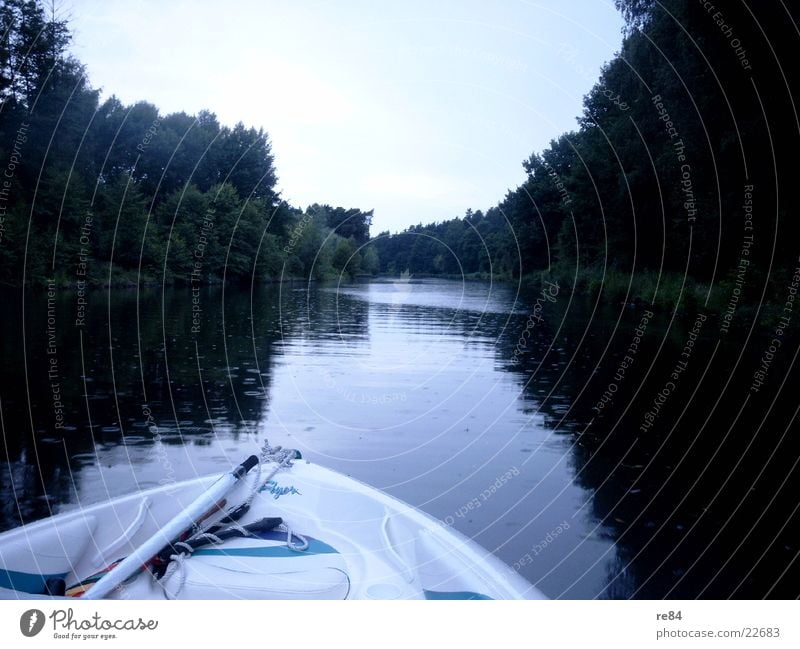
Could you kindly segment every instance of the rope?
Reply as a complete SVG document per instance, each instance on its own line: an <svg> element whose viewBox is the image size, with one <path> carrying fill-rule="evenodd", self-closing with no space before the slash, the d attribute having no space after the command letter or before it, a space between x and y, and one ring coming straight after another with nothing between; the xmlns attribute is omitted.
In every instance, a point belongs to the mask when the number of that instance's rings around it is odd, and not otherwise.
<svg viewBox="0 0 800 649"><path fill-rule="evenodd" d="M287 538L286 545L291 551L301 552L305 551L309 546L308 540L303 536L294 532L285 522L280 527L282 530L287 532ZM292 541L293 537L299 540L299 544L294 544Z"/></svg>
<svg viewBox="0 0 800 649"><path fill-rule="evenodd" d="M204 529L195 527L193 535L184 541L174 543L172 547L180 551L170 555L169 562L163 575L155 581L162 588L167 599L176 599L185 584L186 578L185 561L191 557L196 548L191 543L201 541L217 545L225 542L217 535L231 530L238 531L242 537L252 536L251 532L234 520L229 519L223 529L214 529L218 524L210 524ZM295 449L284 449L280 446L271 447L266 439L259 460L258 469L248 496L243 504L228 511L240 510L242 513L248 510L258 492L271 480L280 469L291 466L296 454ZM284 523L277 528L287 533L286 545L291 551L304 552L309 546L308 540L300 534L294 533L288 525ZM276 465L263 481L261 480L262 468L265 464L274 462ZM179 583L174 590L169 589L167 583L177 571L179 575ZM207 530L213 529L216 534Z"/></svg>
<svg viewBox="0 0 800 649"><path fill-rule="evenodd" d="M162 577L156 581L162 588L167 599L175 600L185 584L186 579L185 560L192 556L196 548L189 543L192 541L204 540L211 544L220 545L225 541L213 533L203 533L194 536L187 540L174 543L172 547L180 551L169 556L170 561ZM179 572L179 581L177 587L172 591L168 588L167 583L176 572ZM236 527L242 532L243 536L249 536L250 532L240 526Z"/></svg>
<svg viewBox="0 0 800 649"><path fill-rule="evenodd" d="M156 583L161 586L167 599L171 600L175 600L185 584L186 578L186 572L184 566L185 559L190 556L190 553L175 554L170 556L170 562L163 577L159 580L156 580ZM179 570L179 584L173 593L167 586L167 583L174 573Z"/></svg>
<svg viewBox="0 0 800 649"><path fill-rule="evenodd" d="M245 501L244 506L248 509L259 490L274 477L279 470L285 467L290 467L292 462L296 456L296 451L293 449L284 449L279 445L274 447L270 446L268 440L265 440L260 457L258 468L250 493ZM275 461L276 465L263 481L261 480L262 468L264 465Z"/></svg>

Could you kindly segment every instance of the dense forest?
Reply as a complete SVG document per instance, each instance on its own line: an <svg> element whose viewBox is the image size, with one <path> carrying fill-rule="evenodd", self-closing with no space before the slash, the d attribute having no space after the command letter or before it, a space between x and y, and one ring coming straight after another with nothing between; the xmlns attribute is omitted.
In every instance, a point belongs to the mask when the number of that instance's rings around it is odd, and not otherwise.
<svg viewBox="0 0 800 649"><path fill-rule="evenodd" d="M528 179L486 212L468 210L463 217L412 227L393 237L386 231L376 239L382 271L536 279L547 274L585 291L603 290L613 298L627 294L662 303L676 299L686 277L683 298L725 305L732 295L758 303L764 290L782 293L798 261L797 193L791 185L798 140L798 116L792 93L797 84L798 66L786 66L795 56L788 48L797 27L777 3L711 2L700 0L617 0L628 27L619 54L604 66L599 80L585 98L577 129L553 140L548 148L523 162ZM564 49L557 56L574 56Z"/></svg>
<svg viewBox="0 0 800 649"><path fill-rule="evenodd" d="M493 207L443 221L369 239L372 211L317 205L302 210L283 201L276 190L277 172L267 133L243 125L223 126L211 112L162 114L146 101L126 106L113 96L101 102L82 65L66 52L71 38L66 22L49 13L39 1L5 0L0 4L0 159L5 165L0 197L0 282L13 285L56 283L215 282L388 273L488 276L532 282L548 274L578 289L662 301L683 297L727 302L733 291L745 301L786 284L797 261L795 210L798 196L787 188L799 125L791 92L798 67L787 68L793 23L770 2L752 6L738 2L617 0L628 25L619 54L604 66L598 82L586 96L577 127L522 163L528 178ZM553 53L569 60L570 52Z"/></svg>
<svg viewBox="0 0 800 649"><path fill-rule="evenodd" d="M276 191L277 176L268 134L240 123L231 128L221 125L212 112L161 114L155 106L142 101L126 107L114 95L101 103L99 92L92 88L82 65L67 53L71 36L66 22L47 12L42 2L3 0L0 4L0 161L5 175L0 180L0 283L16 285L125 283L246 281L281 277L327 277L377 271L375 255L357 251L368 239L372 212L316 204L303 211L288 205Z"/></svg>

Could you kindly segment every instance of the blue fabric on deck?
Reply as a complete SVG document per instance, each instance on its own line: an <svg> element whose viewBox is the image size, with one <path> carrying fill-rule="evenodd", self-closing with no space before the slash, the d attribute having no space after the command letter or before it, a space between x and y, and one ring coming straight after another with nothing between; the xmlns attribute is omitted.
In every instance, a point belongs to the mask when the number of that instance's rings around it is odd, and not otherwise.
<svg viewBox="0 0 800 649"><path fill-rule="evenodd" d="M438 591L423 590L426 600L491 600L494 599L482 594L469 591L442 592Z"/></svg>
<svg viewBox="0 0 800 649"><path fill-rule="evenodd" d="M5 569L0 569L0 587L27 593L36 594L43 594L45 590L45 582L50 579L62 579L66 577L68 573L64 573L44 575L32 573L12 571Z"/></svg>

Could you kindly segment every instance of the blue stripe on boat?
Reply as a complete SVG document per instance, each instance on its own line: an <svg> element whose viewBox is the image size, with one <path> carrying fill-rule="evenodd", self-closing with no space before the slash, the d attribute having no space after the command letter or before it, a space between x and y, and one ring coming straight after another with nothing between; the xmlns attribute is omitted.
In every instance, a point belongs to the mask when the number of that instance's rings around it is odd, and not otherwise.
<svg viewBox="0 0 800 649"><path fill-rule="evenodd" d="M43 594L45 590L45 584L48 579L62 579L66 577L68 573L61 573L44 575L40 574L14 571L0 568L0 587L4 588L32 594Z"/></svg>
<svg viewBox="0 0 800 649"><path fill-rule="evenodd" d="M469 591L457 591L453 592L433 591L423 589L426 600L492 600L493 598L482 594Z"/></svg>
<svg viewBox="0 0 800 649"><path fill-rule="evenodd" d="M338 550L323 542L309 537L305 537L309 544L305 551L292 550L285 545L271 545L231 548L198 548L192 556L238 556L261 557L297 557L305 555L326 554L338 554ZM269 540L286 540L286 533L277 533L274 539L270 536L272 532L258 534L259 537Z"/></svg>

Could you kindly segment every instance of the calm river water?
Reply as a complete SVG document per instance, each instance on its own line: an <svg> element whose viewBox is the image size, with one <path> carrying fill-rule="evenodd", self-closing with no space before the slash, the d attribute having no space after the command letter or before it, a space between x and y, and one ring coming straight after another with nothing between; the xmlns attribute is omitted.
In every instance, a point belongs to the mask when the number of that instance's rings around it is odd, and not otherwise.
<svg viewBox="0 0 800 649"><path fill-rule="evenodd" d="M0 320L2 445L0 449L0 530L61 510L200 474L222 471L258 449L263 441L299 448L307 458L353 476L413 504L460 530L506 561L552 598L687 597L797 597L797 440L787 433L797 406L773 400L791 369L796 347L776 359L769 372L778 380L766 395L747 392L765 344L744 329L722 338L713 313L697 325L697 311L677 315L572 299L562 286L520 295L514 286L416 279L335 285L286 284L241 288L95 290L80 304L74 290L1 292L5 312ZM689 360L674 380L669 378L691 339Z"/></svg>

